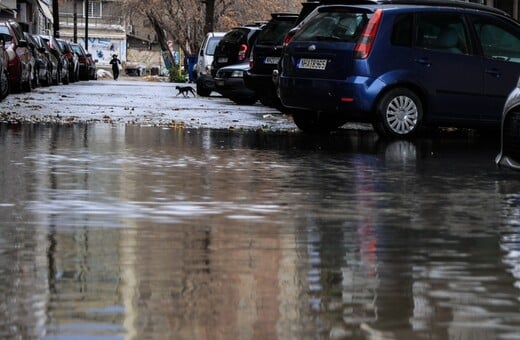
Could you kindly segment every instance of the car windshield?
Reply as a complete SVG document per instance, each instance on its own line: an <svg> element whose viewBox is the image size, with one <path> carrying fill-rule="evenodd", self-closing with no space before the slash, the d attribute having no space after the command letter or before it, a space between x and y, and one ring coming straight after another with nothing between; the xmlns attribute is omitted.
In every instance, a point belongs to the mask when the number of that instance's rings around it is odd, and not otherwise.
<svg viewBox="0 0 520 340"><path fill-rule="evenodd" d="M74 50L75 53L82 55L84 55L84 54L80 46L78 45L71 45L73 50Z"/></svg>
<svg viewBox="0 0 520 340"><path fill-rule="evenodd" d="M282 20L280 21L273 21L266 25L266 26L259 34L257 40L257 45L281 45L286 34L290 29L294 27L294 21L288 20Z"/></svg>
<svg viewBox="0 0 520 340"><path fill-rule="evenodd" d="M294 37L293 41L317 41L321 40L332 41L355 42L358 38L369 19L369 15L366 13L359 13L348 11L324 11L319 13L306 24L301 29Z"/></svg>
<svg viewBox="0 0 520 340"><path fill-rule="evenodd" d="M11 42L12 38L7 27L5 26L0 26L0 40L2 40L7 43L7 42Z"/></svg>
<svg viewBox="0 0 520 340"><path fill-rule="evenodd" d="M215 49L217 45L220 40L220 38L215 37L208 39L206 50L206 54L210 56L214 55Z"/></svg>

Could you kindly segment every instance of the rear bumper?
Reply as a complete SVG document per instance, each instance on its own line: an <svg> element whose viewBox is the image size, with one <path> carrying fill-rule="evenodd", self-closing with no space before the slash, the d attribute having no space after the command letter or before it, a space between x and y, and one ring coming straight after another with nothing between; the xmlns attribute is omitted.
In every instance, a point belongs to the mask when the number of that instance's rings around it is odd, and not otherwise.
<svg viewBox="0 0 520 340"><path fill-rule="evenodd" d="M234 98L239 97L243 98L248 97L254 97L256 92L245 86L243 78L217 78L214 80L215 84L215 91L219 93L223 96L229 98Z"/></svg>
<svg viewBox="0 0 520 340"><path fill-rule="evenodd" d="M275 97L276 95L275 86L273 82L271 73L270 75L262 74L257 74L248 72L244 74L244 82L247 87L255 92L260 95L266 95Z"/></svg>
<svg viewBox="0 0 520 340"><path fill-rule="evenodd" d="M289 108L306 110L330 112L340 112L363 121L368 121L370 117L368 113L372 112L378 95L385 85L381 82L365 77L350 77L345 80L328 80L312 78L303 78L287 77L282 75L279 79L280 97L283 105Z"/></svg>
<svg viewBox="0 0 520 340"><path fill-rule="evenodd" d="M196 81L198 86L200 86L206 89L213 90L215 89L215 81L213 77L207 74L199 74Z"/></svg>

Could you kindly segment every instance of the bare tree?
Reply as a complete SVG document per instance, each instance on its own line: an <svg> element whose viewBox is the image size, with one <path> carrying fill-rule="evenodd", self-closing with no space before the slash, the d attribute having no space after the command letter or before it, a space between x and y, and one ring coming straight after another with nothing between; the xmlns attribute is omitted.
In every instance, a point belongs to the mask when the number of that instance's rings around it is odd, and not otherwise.
<svg viewBox="0 0 520 340"><path fill-rule="evenodd" d="M216 30L221 31L226 31L237 25L260 21L267 21L270 17L270 13L275 12L299 11L301 0L150 0L146 1L140 0L123 0L123 9L128 17L144 17L149 20L156 33L160 45L163 50L168 50L168 40L178 45L185 55L191 55L197 51L205 33Z"/></svg>

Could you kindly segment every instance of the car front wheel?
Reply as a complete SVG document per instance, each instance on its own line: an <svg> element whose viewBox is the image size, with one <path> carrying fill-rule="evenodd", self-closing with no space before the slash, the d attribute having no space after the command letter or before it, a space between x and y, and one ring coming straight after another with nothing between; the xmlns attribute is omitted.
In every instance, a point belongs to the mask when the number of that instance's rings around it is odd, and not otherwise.
<svg viewBox="0 0 520 340"><path fill-rule="evenodd" d="M421 101L417 95L411 90L404 88L395 88L384 95L380 101L377 108L377 116L374 123L375 130L380 134L392 137L407 137L416 134L421 126L423 117L423 110Z"/></svg>
<svg viewBox="0 0 520 340"><path fill-rule="evenodd" d="M7 71L5 70L6 71L1 71L0 76L0 100L2 100L8 96L9 92L9 81Z"/></svg>
<svg viewBox="0 0 520 340"><path fill-rule="evenodd" d="M196 86L197 95L204 97L209 97L212 91L212 90L208 88L203 85L202 81L197 81Z"/></svg>

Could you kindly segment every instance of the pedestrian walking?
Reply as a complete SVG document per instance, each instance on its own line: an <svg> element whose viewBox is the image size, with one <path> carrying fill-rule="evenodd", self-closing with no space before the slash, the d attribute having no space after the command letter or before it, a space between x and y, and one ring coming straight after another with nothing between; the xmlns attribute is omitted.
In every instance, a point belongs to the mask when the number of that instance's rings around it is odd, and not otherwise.
<svg viewBox="0 0 520 340"><path fill-rule="evenodd" d="M119 76L119 66L121 63L122 62L118 59L117 54L114 54L110 63L112 66L113 77L116 81Z"/></svg>

